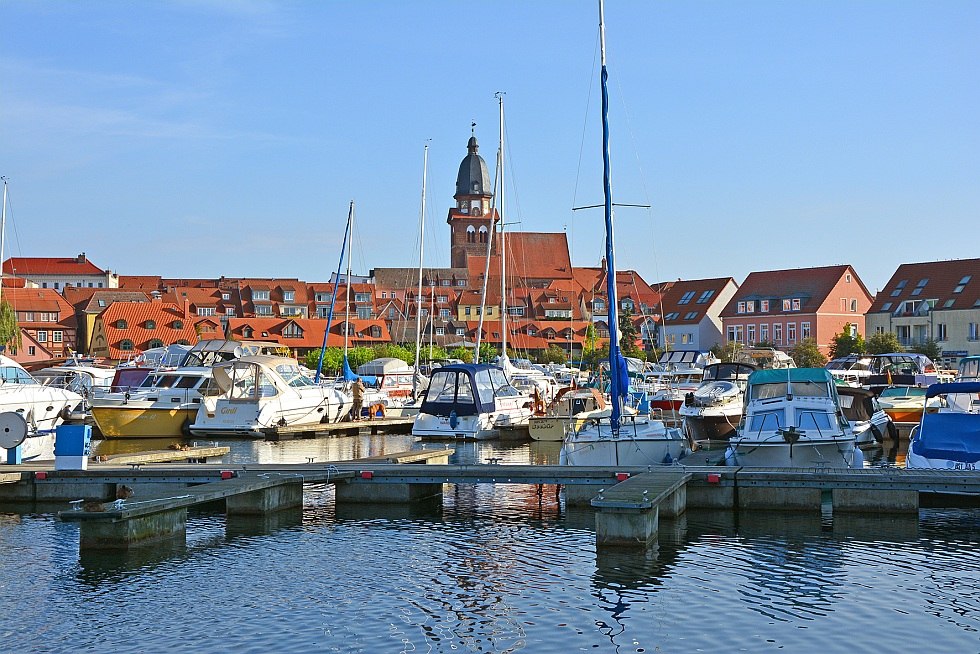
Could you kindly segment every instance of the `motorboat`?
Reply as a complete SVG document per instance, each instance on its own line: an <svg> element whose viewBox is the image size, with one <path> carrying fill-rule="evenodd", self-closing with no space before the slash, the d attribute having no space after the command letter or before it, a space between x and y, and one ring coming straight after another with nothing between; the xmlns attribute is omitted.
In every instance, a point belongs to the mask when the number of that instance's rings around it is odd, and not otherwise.
<svg viewBox="0 0 980 654"><path fill-rule="evenodd" d="M203 397L221 393L212 380L212 366L245 356L280 351L282 346L273 342L206 339L190 348L176 367L163 367L150 372L137 388L124 387L92 400L91 414L103 438L180 438L190 435L189 426L195 419Z"/></svg>
<svg viewBox="0 0 980 654"><path fill-rule="evenodd" d="M507 381L502 368L487 364L453 364L434 369L411 433L422 439L445 440L483 440L499 437L499 429L526 424L533 412L533 400L514 387Z"/></svg>
<svg viewBox="0 0 980 654"><path fill-rule="evenodd" d="M428 380L416 372L414 368L401 359L390 357L373 359L357 367L356 374L366 385L363 403L366 408L380 403L384 407L385 415L392 417L403 417L417 414L419 404L413 401L413 395L422 392L426 387Z"/></svg>
<svg viewBox="0 0 980 654"><path fill-rule="evenodd" d="M756 371L750 375L745 393L745 414L742 424L730 439L726 454L726 463L733 466L851 468L863 467L863 457L855 445L855 436L851 426L843 414L836 385L830 372L824 368L787 368Z"/></svg>
<svg viewBox="0 0 980 654"><path fill-rule="evenodd" d="M569 387L559 391L557 396L546 408L544 414L531 416L528 421L529 434L531 439L537 441L552 441L559 442L563 440L574 423L575 417L581 414L604 410L606 406L606 402L599 390L592 388L573 388Z"/></svg>
<svg viewBox="0 0 980 654"><path fill-rule="evenodd" d="M974 355L965 357L961 359L957 367L957 371L955 381L959 382L968 381L980 381L980 355Z"/></svg>
<svg viewBox="0 0 980 654"><path fill-rule="evenodd" d="M881 407L874 393L866 389L843 385L838 382L838 393L844 414L851 426L857 445L882 443L887 439L897 443L899 434L897 428L889 416Z"/></svg>
<svg viewBox="0 0 980 654"><path fill-rule="evenodd" d="M84 401L77 406L68 420L72 422L83 422L89 419L92 401L101 398L112 391L112 386L117 370L113 368L70 360L61 365L46 367L33 373L33 377L41 384L48 387L64 389L81 395Z"/></svg>
<svg viewBox="0 0 980 654"><path fill-rule="evenodd" d="M867 385L867 379L871 374L870 368L871 360L870 356L858 354L850 354L845 356L836 358L828 362L824 367L829 370L838 382L854 387L863 387Z"/></svg>
<svg viewBox="0 0 980 654"><path fill-rule="evenodd" d="M705 367L701 383L696 390L687 394L678 412L681 417L683 433L693 442L715 441L727 441L737 428L743 414L744 392L749 377L757 368L754 364L733 362L709 364Z"/></svg>
<svg viewBox="0 0 980 654"><path fill-rule="evenodd" d="M62 388L41 384L17 362L0 354L0 414L11 412L18 415L26 424L26 436L20 444L21 461L54 459L55 429L84 405L84 398L78 393ZM0 448L4 462L8 456L6 449Z"/></svg>
<svg viewBox="0 0 980 654"><path fill-rule="evenodd" d="M922 415L921 422L912 430L906 461L906 469L980 470L980 381L963 381L930 385L926 391L927 400L936 399L936 405L928 405Z"/></svg>
<svg viewBox="0 0 980 654"><path fill-rule="evenodd" d="M926 387L921 386L895 385L880 389L878 396L878 403L893 422L899 425L908 426L918 424L921 420L923 412L927 404L934 405L938 404L938 399L926 397Z"/></svg>
<svg viewBox="0 0 980 654"><path fill-rule="evenodd" d="M940 381L940 372L937 366L928 356L916 353L901 352L866 355L867 360L865 364L869 372L865 379L864 386L869 389L879 393L887 386L918 386L923 388Z"/></svg>
<svg viewBox="0 0 980 654"><path fill-rule="evenodd" d="M700 385L703 379L703 369L679 369L668 373L663 379L663 386L651 394L649 399L651 408L659 410L665 414L676 415L683 404L687 395L695 391Z"/></svg>
<svg viewBox="0 0 980 654"><path fill-rule="evenodd" d="M241 357L212 367L213 379L219 393L201 398L194 420L188 427L191 434L198 436L265 438L269 429L278 427L313 426L323 423L335 423L345 418L350 412L354 402L350 396L332 387L317 383L307 375L295 359L280 356L259 354Z"/></svg>
<svg viewBox="0 0 980 654"><path fill-rule="evenodd" d="M783 369L796 367L795 361L786 353L771 347L763 347L754 346L741 348L735 356L735 361L742 363L748 363L754 365L759 369Z"/></svg>

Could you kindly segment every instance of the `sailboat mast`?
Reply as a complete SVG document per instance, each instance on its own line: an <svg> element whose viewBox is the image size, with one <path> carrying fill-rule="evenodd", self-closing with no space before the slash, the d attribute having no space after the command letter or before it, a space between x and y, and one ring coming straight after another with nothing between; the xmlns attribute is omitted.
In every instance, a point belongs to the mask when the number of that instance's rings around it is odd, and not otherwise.
<svg viewBox="0 0 980 654"><path fill-rule="evenodd" d="M6 177L0 177L3 183L2 212L2 217L0 217L0 266L2 266L5 234L5 228L7 208L7 182ZM2 299L2 292L3 276L2 269L0 269L0 299Z"/></svg>
<svg viewBox="0 0 980 654"><path fill-rule="evenodd" d="M352 243L354 216L354 206L352 201L350 206L348 238L347 248L348 252L346 273L345 302L345 317L343 355L345 362L348 357L348 342L350 311L350 305L351 295L350 291L351 281L351 263Z"/></svg>
<svg viewBox="0 0 980 654"><path fill-rule="evenodd" d="M315 383L320 384L322 367L328 340L329 331L331 327L338 290L339 278L343 264L349 234L353 217L353 200L350 205L340 257L338 264L332 292L331 302L328 310L327 321L322 342L321 350L318 361L316 373L314 379Z"/></svg>
<svg viewBox="0 0 980 654"><path fill-rule="evenodd" d="M507 356L507 325L506 320L507 316L506 279L506 257L504 211L504 190L505 186L504 167L505 154L504 139L504 116L503 91L495 94L498 99L499 107L499 198L498 204L500 231L500 246L501 302L501 356L503 361Z"/></svg>
<svg viewBox="0 0 980 654"><path fill-rule="evenodd" d="M419 263L416 328L414 369L413 378L412 398L416 397L420 360L421 334L421 312L418 305L418 301L421 297L422 293L424 245L424 232L426 192L428 143L424 148L420 219L419 244Z"/></svg>
<svg viewBox="0 0 980 654"><path fill-rule="evenodd" d="M606 57L603 0L599 0L599 14L601 66L601 99L604 211L606 238L606 284L608 308L610 383L610 395L612 403L610 421L611 431L614 438L619 436L622 400L625 389L619 387L622 373L621 366L625 363L620 354L618 331L618 306L616 288L616 270L614 256L614 242L610 164L608 113L608 73L606 65Z"/></svg>

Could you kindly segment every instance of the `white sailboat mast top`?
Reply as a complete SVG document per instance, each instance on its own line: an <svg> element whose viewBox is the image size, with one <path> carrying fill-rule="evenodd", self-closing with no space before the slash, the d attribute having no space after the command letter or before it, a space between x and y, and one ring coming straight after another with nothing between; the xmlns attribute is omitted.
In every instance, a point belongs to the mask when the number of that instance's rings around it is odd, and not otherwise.
<svg viewBox="0 0 980 654"><path fill-rule="evenodd" d="M345 302L344 348L343 353L346 360L348 353L348 342L350 311L350 306L351 292L350 294L351 277L352 241L354 222L354 204L352 200L351 205L350 227L348 233L348 248L346 275Z"/></svg>
<svg viewBox="0 0 980 654"><path fill-rule="evenodd" d="M504 217L504 189L505 185L504 168L505 151L504 142L504 115L503 92L496 92L499 104L499 195L498 210L500 229L500 255L501 261L500 265L501 279L501 334L502 338L501 349L501 356L505 358L507 354L507 325L506 320L507 316L506 279L506 249L504 232L505 228Z"/></svg>
<svg viewBox="0 0 980 654"><path fill-rule="evenodd" d="M420 359L421 337L421 313L419 304L422 294L423 270L424 242L424 232L426 197L427 163L428 145L427 143L424 148L422 186L420 216L419 247L419 264L417 304L415 351L414 369L417 375L419 369ZM415 389L415 381L416 377L413 376L413 397Z"/></svg>

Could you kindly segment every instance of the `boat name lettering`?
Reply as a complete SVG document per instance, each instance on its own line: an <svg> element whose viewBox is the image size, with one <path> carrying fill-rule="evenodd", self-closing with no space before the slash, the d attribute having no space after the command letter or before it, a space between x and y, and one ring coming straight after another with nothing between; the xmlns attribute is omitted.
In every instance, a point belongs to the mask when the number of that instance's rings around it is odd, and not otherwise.
<svg viewBox="0 0 980 654"><path fill-rule="evenodd" d="M238 412L236 407L222 407L220 411L221 414L224 415L234 414Z"/></svg>

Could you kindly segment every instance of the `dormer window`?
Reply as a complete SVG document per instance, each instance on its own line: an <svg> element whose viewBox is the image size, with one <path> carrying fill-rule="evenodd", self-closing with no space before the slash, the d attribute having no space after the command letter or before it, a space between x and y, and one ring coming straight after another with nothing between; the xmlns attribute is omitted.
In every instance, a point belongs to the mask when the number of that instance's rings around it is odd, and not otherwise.
<svg viewBox="0 0 980 654"><path fill-rule="evenodd" d="M124 319L120 319L116 321L115 322L115 328L118 329L126 329L128 328L128 324L126 320Z"/></svg>
<svg viewBox="0 0 980 654"><path fill-rule="evenodd" d="M295 291L291 290L284 290L283 293L284 302L294 302L295 298Z"/></svg>
<svg viewBox="0 0 980 654"><path fill-rule="evenodd" d="M153 320L147 320L144 324L144 328L148 330L151 330L156 329L156 322Z"/></svg>
<svg viewBox="0 0 980 654"><path fill-rule="evenodd" d="M184 325L184 323L180 320L176 320L171 323L171 327L174 329L183 329Z"/></svg>

